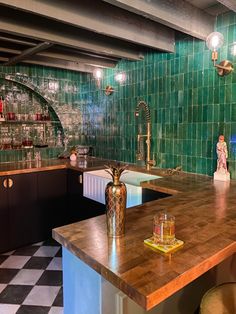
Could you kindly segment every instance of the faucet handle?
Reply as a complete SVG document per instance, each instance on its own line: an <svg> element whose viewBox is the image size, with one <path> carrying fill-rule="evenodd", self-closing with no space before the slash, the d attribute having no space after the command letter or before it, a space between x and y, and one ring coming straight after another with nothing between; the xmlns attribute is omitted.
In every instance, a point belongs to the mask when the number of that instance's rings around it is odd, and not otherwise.
<svg viewBox="0 0 236 314"><path fill-rule="evenodd" d="M153 152L153 156L152 160L150 160L149 159L148 164L153 167L154 166L156 165L156 160L154 158L154 154Z"/></svg>

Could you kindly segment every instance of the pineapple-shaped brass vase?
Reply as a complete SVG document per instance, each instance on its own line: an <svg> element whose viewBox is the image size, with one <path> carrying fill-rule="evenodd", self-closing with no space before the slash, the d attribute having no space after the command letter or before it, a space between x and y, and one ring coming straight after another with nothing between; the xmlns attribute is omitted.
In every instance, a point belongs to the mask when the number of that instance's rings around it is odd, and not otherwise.
<svg viewBox="0 0 236 314"><path fill-rule="evenodd" d="M121 167L120 165L110 166L106 166L109 170L105 170L112 176L113 181L109 182L106 187L105 191L106 213L107 229L108 236L113 237L120 237L124 235L125 231L125 222L126 204L127 192L126 187L124 183L120 181L120 177L122 173L126 168L126 166Z"/></svg>

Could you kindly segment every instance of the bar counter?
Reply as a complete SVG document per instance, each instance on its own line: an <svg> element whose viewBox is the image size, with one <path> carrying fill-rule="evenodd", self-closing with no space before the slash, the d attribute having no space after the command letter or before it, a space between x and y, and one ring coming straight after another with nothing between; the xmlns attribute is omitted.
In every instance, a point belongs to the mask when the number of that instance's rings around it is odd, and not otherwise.
<svg viewBox="0 0 236 314"><path fill-rule="evenodd" d="M42 171L46 171L60 169L68 168L72 169L76 169L80 171L96 170L104 167L104 163L106 163L106 160L93 157L89 157L85 158L79 158L75 161L71 161L68 159L50 159L44 160L37 162L33 160L31 161L16 162L8 163L0 163L0 175L11 175L25 173L29 173Z"/></svg>
<svg viewBox="0 0 236 314"><path fill-rule="evenodd" d="M109 282L127 295L144 309L149 310L193 281L200 276L232 255L236 252L236 182L232 180L228 182L214 181L211 177L183 174L168 176L155 180L143 183L143 186L165 192L173 192L174 195L127 209L126 216L126 231L125 236L117 240L108 238L106 232L106 224L105 215L100 216L69 225L53 229L53 237L67 250L77 257ZM152 218L161 209L165 209L176 218L176 237L184 241L184 247L171 254L161 254L146 246L142 240L150 237L152 233ZM234 277L236 271L234 267Z"/></svg>
<svg viewBox="0 0 236 314"><path fill-rule="evenodd" d="M173 196L147 203L127 209L126 216L126 232L124 237L115 240L107 237L105 215L100 216L54 229L53 236L60 244L78 260L82 261L113 286L117 288L146 310L152 309L166 299L229 257L234 255L236 251L236 181L232 180L228 182L214 181L211 177L180 172L179 174L168 175L167 171L162 169L152 169L149 173L158 175L163 178L141 183L143 187L170 194ZM144 244L143 240L150 237L152 233L152 218L161 209L165 209L176 217L176 237L184 241L184 246L172 254L160 254ZM92 157L79 159L75 161L51 159L39 163L31 162L10 163L0 164L0 176L68 168L83 171L101 169L110 161ZM129 165L129 169L142 172L147 172L145 168ZM236 281L236 267L232 271Z"/></svg>

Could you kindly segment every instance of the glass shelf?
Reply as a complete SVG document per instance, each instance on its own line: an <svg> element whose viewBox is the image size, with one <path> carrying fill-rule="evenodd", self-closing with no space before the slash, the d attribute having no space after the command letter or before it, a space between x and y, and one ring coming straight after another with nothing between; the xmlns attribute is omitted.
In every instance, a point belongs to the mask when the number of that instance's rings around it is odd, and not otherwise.
<svg viewBox="0 0 236 314"><path fill-rule="evenodd" d="M40 121L42 120L7 120L3 121L0 121L0 124L50 124L50 123L54 124L58 124L62 123L60 121L44 120Z"/></svg>
<svg viewBox="0 0 236 314"><path fill-rule="evenodd" d="M3 152L10 151L19 151L23 150L21 151L29 150L47 148L55 148L58 146L49 146L45 144L46 145L42 145L38 146L40 145L26 146L25 147L23 146L19 147L15 148L17 147L7 148L0 148L0 152L3 151L1 152L5 151Z"/></svg>

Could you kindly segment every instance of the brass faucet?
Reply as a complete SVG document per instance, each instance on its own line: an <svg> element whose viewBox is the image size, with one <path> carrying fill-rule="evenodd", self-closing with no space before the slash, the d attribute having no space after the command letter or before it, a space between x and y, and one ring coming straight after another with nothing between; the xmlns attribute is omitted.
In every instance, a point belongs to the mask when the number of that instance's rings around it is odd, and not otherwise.
<svg viewBox="0 0 236 314"><path fill-rule="evenodd" d="M137 118L139 115L139 111L141 107L144 109L145 113L146 120L147 126L147 134L138 134L137 138L138 144L138 150L140 146L140 142L141 138L146 138L147 151L146 162L146 169L149 170L152 168L150 167L155 165L155 161L153 157L152 161L150 157L151 151L151 124L150 111L148 106L144 101L140 101L137 106L136 108L135 115ZM140 156L141 155L139 151L138 152L137 156Z"/></svg>

